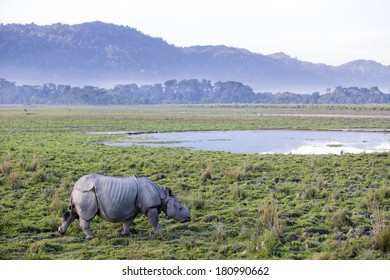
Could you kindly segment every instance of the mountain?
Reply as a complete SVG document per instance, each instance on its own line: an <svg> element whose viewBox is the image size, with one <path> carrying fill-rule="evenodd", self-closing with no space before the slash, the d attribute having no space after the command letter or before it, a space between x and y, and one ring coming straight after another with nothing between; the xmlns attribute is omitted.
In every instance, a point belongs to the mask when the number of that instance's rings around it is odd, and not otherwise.
<svg viewBox="0 0 390 280"><path fill-rule="evenodd" d="M182 51L158 38L151 38L132 28L97 22L76 25L70 25L56 24L48 26L39 26L34 24L24 25L0 25L0 75L7 78L7 74L16 79L46 79L46 81L82 83L86 81L98 82L102 79L112 80L117 79L143 79L147 77L151 79L159 78L160 73L170 72L176 68L171 64L182 55Z"/></svg>
<svg viewBox="0 0 390 280"><path fill-rule="evenodd" d="M160 82L172 79L205 79L215 81L235 80L247 84L259 91L298 91L302 92L321 91L338 86L356 86L365 87L378 86L386 89L390 89L390 67L373 61L361 60L353 61L337 67L298 60L283 53L264 55L237 48L222 46L208 46L176 47L159 38L152 38L133 28L98 22L92 22L76 25L55 24L46 26L32 24L24 25L14 24L0 25L0 77L20 83L39 84L50 82L78 85L91 84L106 87L121 83L149 83Z"/></svg>

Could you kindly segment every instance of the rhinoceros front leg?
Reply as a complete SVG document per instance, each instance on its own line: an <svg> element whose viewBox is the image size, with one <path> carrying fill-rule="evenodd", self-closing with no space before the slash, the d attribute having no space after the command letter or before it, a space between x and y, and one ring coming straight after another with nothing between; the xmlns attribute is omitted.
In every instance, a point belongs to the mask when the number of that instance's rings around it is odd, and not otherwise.
<svg viewBox="0 0 390 280"><path fill-rule="evenodd" d="M150 224L152 225L156 232L160 233L163 231L160 228L159 224L158 215L159 214L157 209L156 208L152 208L147 212L147 216Z"/></svg>
<svg viewBox="0 0 390 280"><path fill-rule="evenodd" d="M130 234L130 226L131 226L133 222L136 217L136 215L133 217L129 218L129 219L124 221L123 228L123 229L121 233L121 235L125 236L129 236Z"/></svg>
<svg viewBox="0 0 390 280"><path fill-rule="evenodd" d="M86 236L86 239L92 239L96 236L91 232L90 227L90 221L88 221L80 217L79 222L80 229L83 231Z"/></svg>

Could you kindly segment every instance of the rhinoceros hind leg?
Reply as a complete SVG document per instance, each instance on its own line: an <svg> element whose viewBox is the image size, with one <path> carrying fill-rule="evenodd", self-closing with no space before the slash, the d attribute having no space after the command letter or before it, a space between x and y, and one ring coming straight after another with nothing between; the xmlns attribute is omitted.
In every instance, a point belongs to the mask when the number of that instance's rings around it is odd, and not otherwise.
<svg viewBox="0 0 390 280"><path fill-rule="evenodd" d="M80 217L80 220L79 225L81 229L84 233L86 235L86 239L92 239L96 236L91 232L90 227L90 221L84 220L84 219Z"/></svg>
<svg viewBox="0 0 390 280"><path fill-rule="evenodd" d="M121 235L125 236L129 236L130 234L130 227L133 223L133 222L136 217L135 215L134 217L132 217L124 221L123 228L122 232L121 230Z"/></svg>
<svg viewBox="0 0 390 280"><path fill-rule="evenodd" d="M63 235L65 234L67 229L72 222L78 217L77 213L71 210L65 213L62 218L62 225L58 227L58 230L61 235Z"/></svg>
<svg viewBox="0 0 390 280"><path fill-rule="evenodd" d="M162 231L159 225L159 223L158 214L159 214L157 209L156 208L152 208L147 212L147 216L150 224L152 225L156 232L161 233Z"/></svg>
<svg viewBox="0 0 390 280"><path fill-rule="evenodd" d="M95 237L92 233L90 229L90 222L98 212L98 206L96 196L93 191L85 192L81 192L76 189L74 189L72 193L72 200L75 206L75 210L79 216L79 227L85 234L87 239L91 239Z"/></svg>

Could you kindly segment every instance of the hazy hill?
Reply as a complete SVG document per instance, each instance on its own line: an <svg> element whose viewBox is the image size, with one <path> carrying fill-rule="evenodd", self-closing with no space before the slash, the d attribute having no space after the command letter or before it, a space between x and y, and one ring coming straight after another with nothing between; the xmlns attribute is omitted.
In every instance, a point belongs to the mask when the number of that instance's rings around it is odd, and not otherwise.
<svg viewBox="0 0 390 280"><path fill-rule="evenodd" d="M215 82L231 80L243 82L260 91L322 91L326 88L333 88L337 86L356 86L365 87L378 86L385 91L390 89L390 67L373 61L357 60L337 67L301 61L290 57L282 52L266 56L243 49L221 46L197 46L182 48L169 44L160 38L152 38L132 28L99 22L92 22L76 25L57 24L46 26L39 26L34 24L22 25L12 24L0 26L0 77L20 83L39 84L49 82L78 85L92 84L106 87L121 83L150 83L161 82L171 79L207 79Z"/></svg>
<svg viewBox="0 0 390 280"><path fill-rule="evenodd" d="M101 82L101 79L107 79L108 84L112 80L132 79L159 78L160 73L164 73L168 70L173 71L175 67L172 63L178 63L182 54L181 50L168 44L161 39L149 37L132 28L96 22L77 25L67 25L57 24L48 26L26 25L0 25L0 76L6 77L10 76L15 80L24 79L34 81L44 79L46 83L52 81L70 83Z"/></svg>

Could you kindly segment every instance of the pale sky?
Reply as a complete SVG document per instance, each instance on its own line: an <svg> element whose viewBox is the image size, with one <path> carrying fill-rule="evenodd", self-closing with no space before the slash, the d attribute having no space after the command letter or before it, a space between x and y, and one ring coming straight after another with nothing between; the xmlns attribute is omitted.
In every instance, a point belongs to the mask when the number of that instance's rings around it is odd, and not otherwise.
<svg viewBox="0 0 390 280"><path fill-rule="evenodd" d="M111 0L107 1L95 0L0 0L0 23L35 23L41 25L56 23L74 24L92 21L100 21L128 26L154 37L160 37L169 43L178 46L207 45L224 45L242 48L265 55L277 52L282 52L302 60L333 65L338 65L357 59L375 60L385 65L390 65L390 0L384 0L217 0Z"/></svg>

